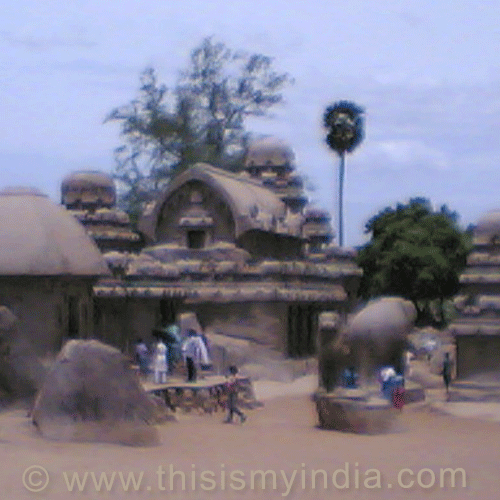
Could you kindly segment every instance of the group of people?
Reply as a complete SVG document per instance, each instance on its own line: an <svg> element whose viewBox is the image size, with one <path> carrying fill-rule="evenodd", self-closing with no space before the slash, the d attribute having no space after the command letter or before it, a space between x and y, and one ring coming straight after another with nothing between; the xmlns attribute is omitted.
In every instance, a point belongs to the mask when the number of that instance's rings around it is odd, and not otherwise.
<svg viewBox="0 0 500 500"><path fill-rule="evenodd" d="M148 376L151 372L153 375L153 379L155 383L166 383L168 375L173 373L174 365L178 360L177 352L178 348L177 342L169 342L168 346L159 334L158 339L151 353L143 339L138 339L135 349L135 360L139 368L141 375ZM187 331L186 337L180 344L180 351L183 358L187 371L187 377L188 381L192 382L196 381L199 369L211 366L207 340L200 334L192 329Z"/></svg>
<svg viewBox="0 0 500 500"><path fill-rule="evenodd" d="M167 376L173 372L172 364L175 360L175 346L166 344L160 335L151 354L143 339L138 339L135 351L136 362L139 367L140 373L147 377L148 373L153 373L154 382L158 384L167 382ZM209 356L208 341L194 330L188 330L186 338L181 343L181 351L187 371L187 380L192 382L197 381L198 369L210 366L211 362ZM227 397L227 416L223 423L232 423L235 415L239 417L240 423L244 423L247 417L237 406L239 386L238 370L236 366L230 366L227 381L225 385L225 390Z"/></svg>

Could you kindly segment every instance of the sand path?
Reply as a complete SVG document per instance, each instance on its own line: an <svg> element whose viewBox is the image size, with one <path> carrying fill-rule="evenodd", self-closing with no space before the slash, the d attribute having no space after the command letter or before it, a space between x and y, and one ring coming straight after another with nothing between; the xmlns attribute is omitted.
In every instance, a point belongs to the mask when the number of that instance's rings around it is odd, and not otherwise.
<svg viewBox="0 0 500 500"><path fill-rule="evenodd" d="M109 444L72 444L47 441L36 436L23 410L13 410L0 414L1 444L0 448L2 499L139 499L241 499L266 498L321 499L339 498L350 499L472 499L493 500L499 497L500 427L497 423L451 417L434 411L425 405L408 406L399 418L398 428L391 434L380 436L360 436L316 429L314 405L306 393L312 380L306 378L281 389L281 397L272 399L280 389L276 383L256 383L256 392L266 403L262 409L248 411L249 419L243 426L221 424L223 415L182 415L177 423L161 425L161 445L149 448L133 448ZM49 484L42 492L34 493L26 490L22 481L24 470L35 465L41 466L48 472ZM460 474L456 479L460 486L443 488L439 486L440 468L463 468L466 474L466 488L462 487ZM101 472L116 473L111 492L102 483L100 493L93 484L91 472L99 479ZM46 484L40 470L32 469L23 477L33 490ZM277 488L273 490L272 473L267 474L265 489L257 479L252 490L251 475L255 470L275 471ZM137 480L143 472L142 481L137 492L130 483L126 492L118 474L134 473ZM70 492L63 472L71 483L74 471L83 479L87 471L87 482L81 493L75 482ZM323 484L323 472L318 473L316 489L312 488L312 470L324 470L328 475L326 490ZM340 468L347 472L337 472L337 486L345 485L345 475L349 476L350 484L340 491L332 482L332 474ZM432 472L436 476L434 488L423 488L417 483L420 469L432 469L422 473L420 479L424 486L432 481ZM401 478L406 486L413 480L413 486L405 489L398 485L398 473L403 468L410 469ZM174 491L170 490L170 466L179 473L174 478ZM380 473L380 488L367 488L377 485L377 473L368 470L375 469ZM182 492L182 472L186 478L186 486ZM295 478L288 490L294 469ZM202 485L213 490L204 492ZM195 491L191 482L194 476Z"/></svg>

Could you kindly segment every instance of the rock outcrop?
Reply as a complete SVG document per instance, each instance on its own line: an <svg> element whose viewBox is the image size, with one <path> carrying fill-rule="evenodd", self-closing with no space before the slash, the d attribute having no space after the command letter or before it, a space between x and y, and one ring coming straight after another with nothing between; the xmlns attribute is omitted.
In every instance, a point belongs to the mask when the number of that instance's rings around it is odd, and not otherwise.
<svg viewBox="0 0 500 500"><path fill-rule="evenodd" d="M9 402L14 400L33 397L42 384L46 370L30 343L20 334L17 317L6 306L0 306L0 396L3 401Z"/></svg>
<svg viewBox="0 0 500 500"><path fill-rule="evenodd" d="M61 440L118 442L123 444L136 445L156 444L158 438L157 430L152 424L158 419L159 404L144 391L136 375L131 369L127 358L115 348L94 340L71 340L63 347L37 396L32 413L32 421L44 437Z"/></svg>

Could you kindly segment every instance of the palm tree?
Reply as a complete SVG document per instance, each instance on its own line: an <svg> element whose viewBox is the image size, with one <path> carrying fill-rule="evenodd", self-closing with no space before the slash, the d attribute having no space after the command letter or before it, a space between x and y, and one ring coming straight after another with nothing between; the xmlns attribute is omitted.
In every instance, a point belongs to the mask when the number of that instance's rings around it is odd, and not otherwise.
<svg viewBox="0 0 500 500"><path fill-rule="evenodd" d="M362 141L364 136L363 123L363 119L364 109L349 101L339 101L328 107L325 112L323 119L324 127L328 129L326 140L328 146L338 154L340 158L339 181L339 246L343 247L343 185L345 165L345 153L351 153Z"/></svg>

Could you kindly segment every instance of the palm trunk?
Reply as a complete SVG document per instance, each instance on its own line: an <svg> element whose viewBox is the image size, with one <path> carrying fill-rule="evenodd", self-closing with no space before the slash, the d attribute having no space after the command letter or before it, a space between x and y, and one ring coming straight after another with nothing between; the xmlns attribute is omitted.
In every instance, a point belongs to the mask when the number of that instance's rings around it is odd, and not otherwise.
<svg viewBox="0 0 500 500"><path fill-rule="evenodd" d="M339 183L339 219L338 223L339 231L339 246L343 247L344 238L343 237L343 187L345 164L345 152L340 153Z"/></svg>

